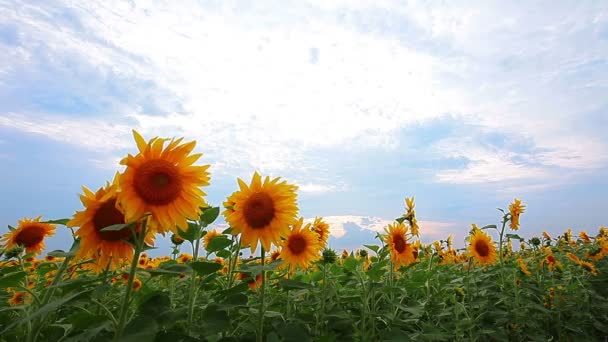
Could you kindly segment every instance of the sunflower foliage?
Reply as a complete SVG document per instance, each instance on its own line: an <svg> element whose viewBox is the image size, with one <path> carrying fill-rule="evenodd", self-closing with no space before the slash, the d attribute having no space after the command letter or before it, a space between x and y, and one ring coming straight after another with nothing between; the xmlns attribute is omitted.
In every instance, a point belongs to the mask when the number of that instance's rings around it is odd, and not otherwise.
<svg viewBox="0 0 608 342"><path fill-rule="evenodd" d="M147 142L138 134L134 134L139 154L124 159L124 164L131 169L95 192L83 187L82 204L73 218L60 220L24 219L8 229L2 240L0 267L0 341L449 341L605 340L608 336L608 228L601 227L596 235L568 230L559 236L525 237L525 205L517 199L501 212L500 224L472 225L463 248L454 247L452 235L429 244L423 243L424 226L419 227L413 198L406 198L404 213L377 235L375 242L354 250L337 251L327 245L331 227L319 217L307 221L298 216L297 187L277 178L263 177L256 172L249 184L239 178L238 189L223 203L223 210L205 203L202 190L194 190L209 183L208 166L194 166L200 155L192 153L194 143L154 138ZM73 242L68 250L44 252L44 240L64 225L72 230ZM229 225L216 222L221 214ZM171 248L148 249L169 244Z"/></svg>

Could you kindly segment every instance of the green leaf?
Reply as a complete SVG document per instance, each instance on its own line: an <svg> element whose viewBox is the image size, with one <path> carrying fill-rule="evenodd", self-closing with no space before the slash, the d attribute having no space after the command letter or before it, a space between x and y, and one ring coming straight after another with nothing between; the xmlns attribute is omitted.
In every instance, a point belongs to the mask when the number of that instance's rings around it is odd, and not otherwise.
<svg viewBox="0 0 608 342"><path fill-rule="evenodd" d="M194 271L198 274L203 276L214 273L223 268L223 267L224 266L219 263L215 262L199 261L195 261L197 262L192 262L190 265Z"/></svg>
<svg viewBox="0 0 608 342"><path fill-rule="evenodd" d="M141 315L134 318L126 327L124 331L123 336L117 341L124 342L132 342L149 341L153 341L156 334L159 330L159 327L155 319L152 317L144 315Z"/></svg>
<svg viewBox="0 0 608 342"><path fill-rule="evenodd" d="M231 245L232 241L229 239L224 235L220 235L213 238L209 243L206 249L208 253L213 253L222 250Z"/></svg>
<svg viewBox="0 0 608 342"><path fill-rule="evenodd" d="M407 219L404 217L398 217L400 218L396 218L395 221L399 222L397 223L402 223Z"/></svg>
<svg viewBox="0 0 608 342"><path fill-rule="evenodd" d="M224 290L216 292L214 296L218 302L222 299L238 293L241 293L248 290L248 288L249 288L247 283L243 282L231 288Z"/></svg>
<svg viewBox="0 0 608 342"><path fill-rule="evenodd" d="M223 231L222 230L222 234L226 234L227 235L232 234L232 232L233 228L231 227L229 227Z"/></svg>
<svg viewBox="0 0 608 342"><path fill-rule="evenodd" d="M201 230L198 224L192 222L188 222L188 227L186 231L184 231L179 228L177 230L178 235L185 240L190 241L188 242L193 242L197 240L201 237Z"/></svg>
<svg viewBox="0 0 608 342"><path fill-rule="evenodd" d="M376 253L378 253L378 251L380 248L379 246L375 245L366 245L364 244L363 246L375 252Z"/></svg>
<svg viewBox="0 0 608 342"><path fill-rule="evenodd" d="M202 319L201 321L205 335L208 336L213 335L226 330L230 329L230 319L226 311L219 309L218 305L214 304L210 304L202 311Z"/></svg>
<svg viewBox="0 0 608 342"><path fill-rule="evenodd" d="M181 274L189 274L193 271L189 266L181 264L171 264L166 266L164 265L157 269L153 270L145 270L153 276L168 275L178 276Z"/></svg>
<svg viewBox="0 0 608 342"><path fill-rule="evenodd" d="M70 256L72 256L76 253L72 253L66 252L62 250L55 250L48 253L47 254L47 255L60 258L64 258Z"/></svg>
<svg viewBox="0 0 608 342"><path fill-rule="evenodd" d="M26 272L22 271L18 271L16 272L10 273L0 277L0 289L22 285L26 275Z"/></svg>
<svg viewBox="0 0 608 342"><path fill-rule="evenodd" d="M248 301L248 296L242 293L237 293L227 297L222 301L218 304L218 308L224 309L228 309L240 306L246 306Z"/></svg>
<svg viewBox="0 0 608 342"><path fill-rule="evenodd" d="M349 271L351 271L351 272L355 270L359 264L359 260L353 257L349 257L344 260L344 268Z"/></svg>
<svg viewBox="0 0 608 342"><path fill-rule="evenodd" d="M519 236L520 235L514 234L506 234L506 237L510 239L517 239L521 241L525 240Z"/></svg>
<svg viewBox="0 0 608 342"><path fill-rule="evenodd" d="M102 323L98 323L101 321L97 321L97 326L90 329L85 330L81 333L67 338L63 342L83 342L96 341L95 337L97 337L101 332L105 330L109 330L111 324L108 320Z"/></svg>
<svg viewBox="0 0 608 342"><path fill-rule="evenodd" d="M67 225L67 224L70 220L71 219L63 218L65 219L60 219L50 220L42 222L43 223L54 224Z"/></svg>
<svg viewBox="0 0 608 342"><path fill-rule="evenodd" d="M159 291L155 291L146 295L139 306L139 313L146 316L153 317L158 317L164 312L170 309L171 301L169 296Z"/></svg>
<svg viewBox="0 0 608 342"><path fill-rule="evenodd" d="M49 303L41 307L35 311L23 318L18 320L15 320L3 330L0 334L3 334L18 325L23 325L30 320L35 319L50 312L54 312L58 310L62 306L79 297L87 293L92 291L92 289L89 289L57 300Z"/></svg>
<svg viewBox="0 0 608 342"><path fill-rule="evenodd" d="M279 286L280 287L286 290L301 289L308 289L314 287L310 284L299 281L291 279L281 279L278 284Z"/></svg>
<svg viewBox="0 0 608 342"><path fill-rule="evenodd" d="M215 252L216 256L226 259L230 257L231 256L231 252L227 250L221 250L219 251Z"/></svg>
<svg viewBox="0 0 608 342"><path fill-rule="evenodd" d="M490 229L495 229L498 227L495 225L487 225L483 227L482 226L481 230Z"/></svg>
<svg viewBox="0 0 608 342"><path fill-rule="evenodd" d="M308 330L302 322L297 322L293 321L283 324L282 324L277 327L277 331L282 338L287 342L300 342L311 341Z"/></svg>
<svg viewBox="0 0 608 342"><path fill-rule="evenodd" d="M209 208L205 208L204 207L203 212L200 216L200 220L204 227L208 226L209 225L215 221L219 215L220 209L219 207L211 207Z"/></svg>
<svg viewBox="0 0 608 342"><path fill-rule="evenodd" d="M111 225L103 228L99 231L105 232L112 231L119 231L133 226L136 224L133 222L130 223L118 224Z"/></svg>

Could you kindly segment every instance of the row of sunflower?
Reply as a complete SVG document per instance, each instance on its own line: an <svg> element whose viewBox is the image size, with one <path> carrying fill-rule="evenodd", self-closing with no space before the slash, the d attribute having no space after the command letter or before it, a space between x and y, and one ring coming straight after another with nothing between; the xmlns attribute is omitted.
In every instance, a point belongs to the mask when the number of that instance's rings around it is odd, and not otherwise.
<svg viewBox="0 0 608 342"><path fill-rule="evenodd" d="M138 152L123 159L124 171L95 192L84 187L80 196L83 206L71 219L44 221L40 218L22 220L3 237L0 291L5 291L4 307L0 309L0 341L192 341L391 340L447 340L478 339L507 340L596 338L608 335L606 282L608 246L608 230L603 227L595 238L582 231L577 240L570 229L556 240L543 232L543 237L525 240L516 234L525 205L517 199L504 211L499 225L472 226L464 249L455 249L452 237L429 244L422 244L413 198L406 198L404 213L377 235L380 244L353 251L343 251L341 259L327 244L331 227L320 217L309 222L298 216L297 187L278 178L263 177L256 172L249 184L238 178L238 189L223 202L224 210L207 205L202 187L209 185L209 165L195 166L201 154L192 153L196 144L178 139L145 138L133 131ZM45 238L52 235L59 223L71 229L74 240L70 251L52 251L40 260ZM169 234L173 246L170 255L153 257L148 254L159 237ZM221 212L229 227L222 230L210 229ZM190 244L191 254L181 250L186 242ZM520 250L513 250L512 241L520 241ZM499 241L493 241L490 231L495 231Z"/></svg>

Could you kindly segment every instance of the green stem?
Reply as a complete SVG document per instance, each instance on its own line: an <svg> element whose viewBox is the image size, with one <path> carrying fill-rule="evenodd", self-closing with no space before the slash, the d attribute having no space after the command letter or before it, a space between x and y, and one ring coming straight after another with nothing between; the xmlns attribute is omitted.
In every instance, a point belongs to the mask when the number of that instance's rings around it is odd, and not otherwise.
<svg viewBox="0 0 608 342"><path fill-rule="evenodd" d="M194 272L191 275L190 289L189 294L188 320L188 328L192 327L195 299L196 301L196 276ZM196 239L196 243L192 245L193 249L193 261L197 261L198 257L198 253L200 245L200 237ZM200 229L199 232L200 235Z"/></svg>
<svg viewBox="0 0 608 342"><path fill-rule="evenodd" d="M501 265L501 268L503 265L503 237L506 224L508 220L507 220L506 216L504 216L502 221L502 225L501 230L499 236L499 257Z"/></svg>
<svg viewBox="0 0 608 342"><path fill-rule="evenodd" d="M135 246L134 255L132 261L125 295L120 312L118 323L114 339L118 340L122 335L126 322L127 315L130 304L132 290L139 259L141 253L143 249L144 239L146 234L147 216L141 223L141 232L138 234L134 229L133 234L135 238Z"/></svg>
<svg viewBox="0 0 608 342"><path fill-rule="evenodd" d="M65 257L50 285L46 288L42 299L40 303L39 307L42 307L48 304L54 293L56 288L56 285L59 281L68 267L69 262L71 261L72 257L73 250L78 240L75 240L70 250L70 254ZM41 323L45 320L47 315L44 316L34 321L32 329L33 335L27 340L36 342L40 333ZM27 281L25 285L27 288Z"/></svg>
<svg viewBox="0 0 608 342"><path fill-rule="evenodd" d="M265 265L265 251L263 246L261 246L261 253L262 275L262 283L260 297L260 304L258 312L259 316L258 328L257 339L258 342L263 342L263 334L265 303L265 298L266 280L264 267Z"/></svg>

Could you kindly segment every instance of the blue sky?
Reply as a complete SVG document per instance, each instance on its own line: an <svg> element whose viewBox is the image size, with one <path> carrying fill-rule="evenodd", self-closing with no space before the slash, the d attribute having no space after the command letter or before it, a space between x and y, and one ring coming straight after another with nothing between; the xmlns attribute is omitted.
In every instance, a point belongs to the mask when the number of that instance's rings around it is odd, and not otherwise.
<svg viewBox="0 0 608 342"><path fill-rule="evenodd" d="M131 128L146 136L196 138L204 163L212 164L208 202L218 205L237 187L236 177L249 179L255 169L265 175L280 176L300 186L299 201L303 217L325 216L331 224L334 248L351 248L370 241L376 231L402 213L404 196L415 196L424 240L430 241L453 234L461 241L472 223L491 224L500 220L495 207L505 207L517 196L529 206L522 218L522 235L532 236L544 230L556 235L568 228L595 233L606 221L608 176L608 4L601 1L536 2L518 6L510 2L314 1L179 1L179 5L170 1L0 1L0 223L13 225L22 217L66 218L81 208L78 198L81 184L96 189L122 169L117 161L134 150ZM67 231L61 227L48 246L52 249L69 247ZM166 242L158 242L164 254Z"/></svg>

